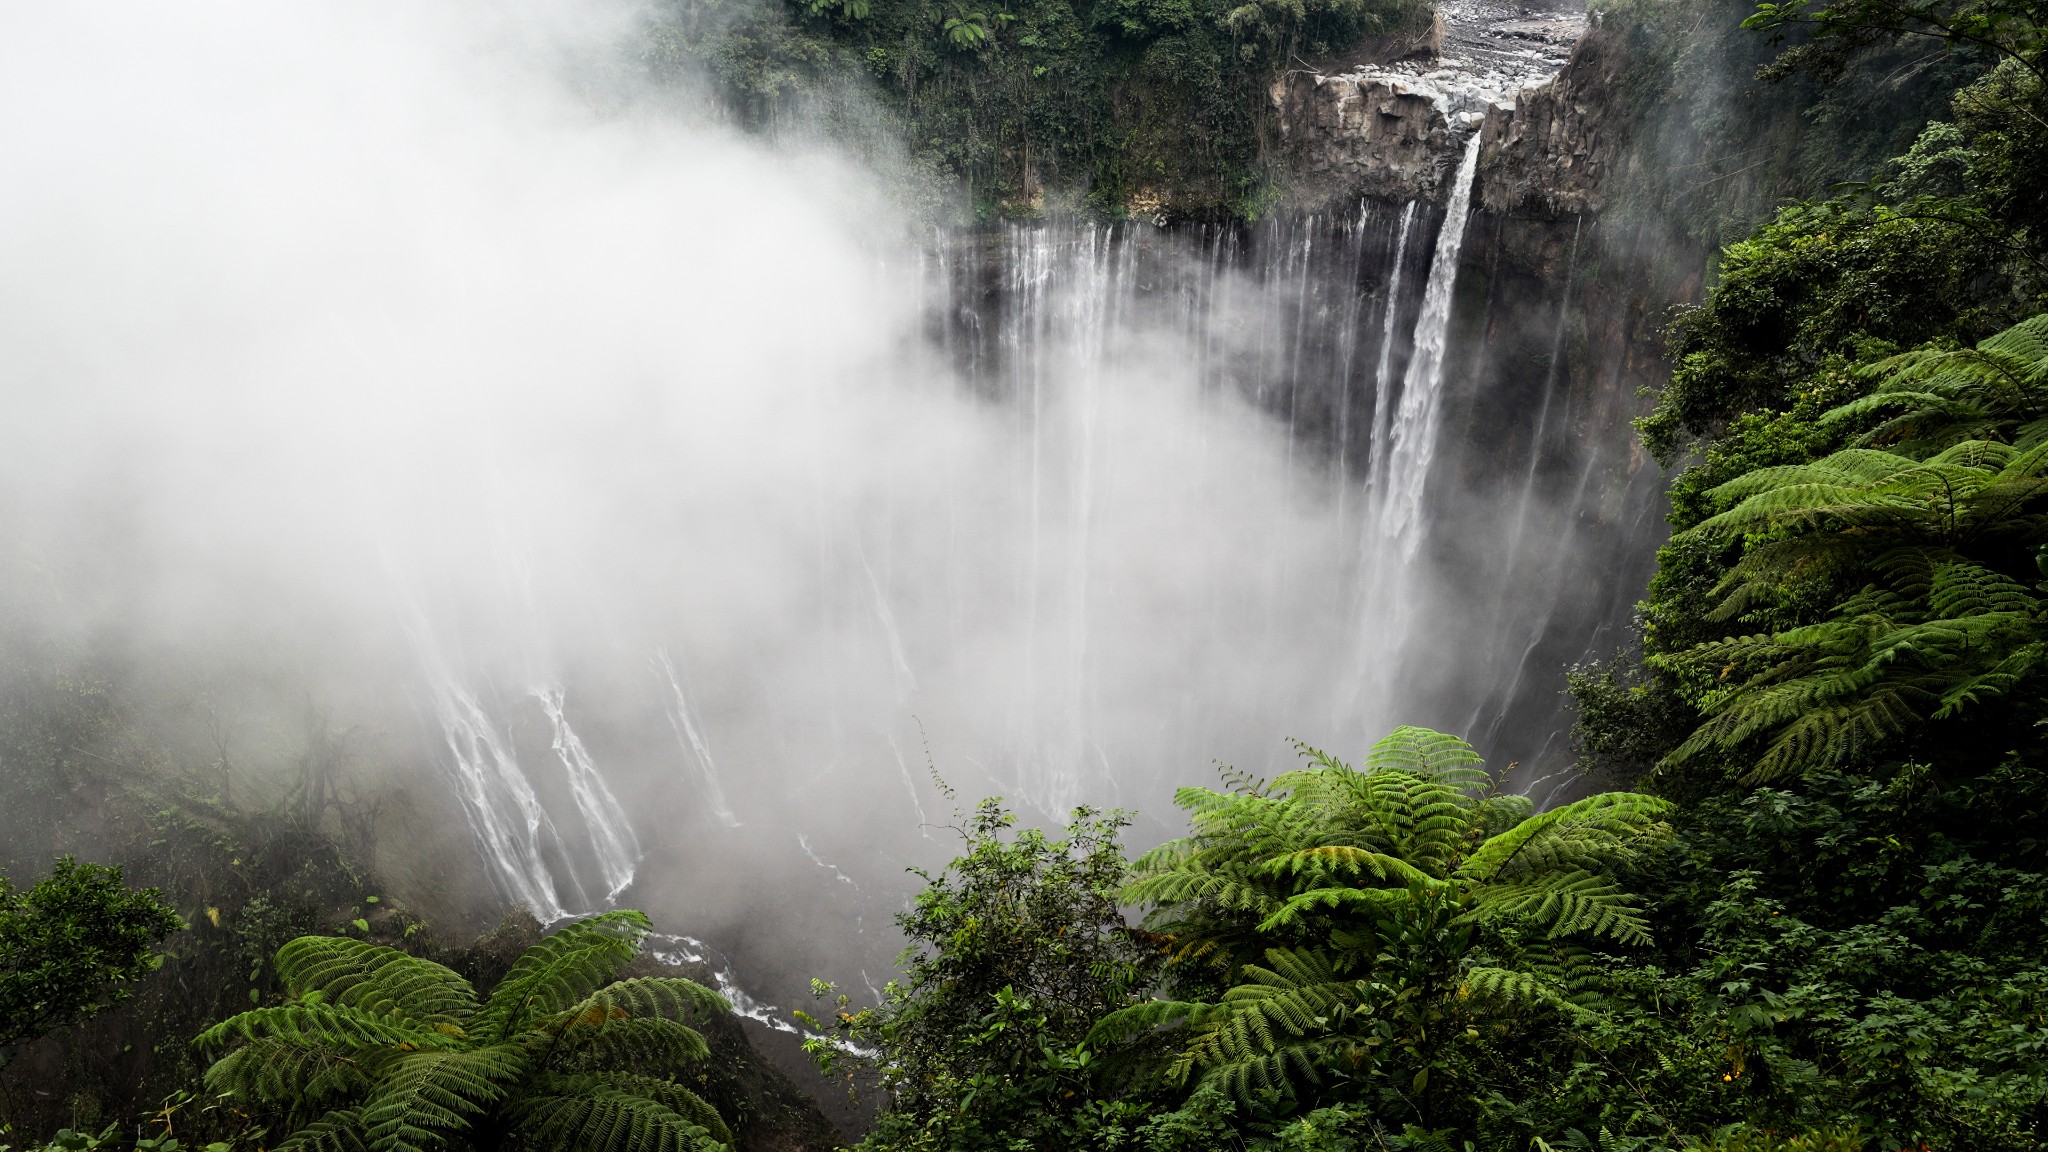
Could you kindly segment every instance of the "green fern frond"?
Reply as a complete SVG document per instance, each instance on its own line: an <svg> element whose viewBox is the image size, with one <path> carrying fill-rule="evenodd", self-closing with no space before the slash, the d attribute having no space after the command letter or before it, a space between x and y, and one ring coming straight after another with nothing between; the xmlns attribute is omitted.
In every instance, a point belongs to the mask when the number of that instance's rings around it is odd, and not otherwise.
<svg viewBox="0 0 2048 1152"><path fill-rule="evenodd" d="M1334 878L1353 878L1365 876L1410 887L1427 887L1439 882L1435 877L1398 857L1364 848L1345 845L1325 845L1286 853L1270 858L1257 866L1259 871L1279 876L1307 879L1313 882L1325 883ZM1466 822L1461 818L1454 824L1447 822L1440 828L1462 832Z"/></svg>
<svg viewBox="0 0 2048 1152"><path fill-rule="evenodd" d="M1325 1037L1286 1046L1267 1053L1249 1052L1238 1058L1224 1060L1209 1067L1202 1080L1247 1106L1263 1096L1274 1094L1289 1097L1299 1094L1301 1084L1322 1084L1326 1075L1325 1070L1343 1063L1357 1063L1343 1057L1356 1048L1356 1043L1344 1038Z"/></svg>
<svg viewBox="0 0 2048 1152"><path fill-rule="evenodd" d="M537 1032L528 1047L545 1051L557 1061L585 1066L678 1069L709 1057L709 1047L700 1032L678 1021L657 1017L629 1017L616 1008L595 1005L565 1014L557 1023Z"/></svg>
<svg viewBox="0 0 2048 1152"><path fill-rule="evenodd" d="M733 1135L715 1109L693 1091L671 1080L633 1073L612 1071L591 1073L556 1074L543 1077L535 1082L533 1095L537 1099L606 1095L638 1097L668 1109L685 1124L701 1130L694 1138L701 1142L707 1139L712 1143L697 1145L707 1149L735 1144ZM510 1111L521 1123L528 1119L531 1111L528 1105L523 1104Z"/></svg>
<svg viewBox="0 0 2048 1152"><path fill-rule="evenodd" d="M584 1002L617 1008L635 1017L656 1017L688 1023L695 1023L731 1013L731 1003L722 995L691 980L671 977L640 977L617 981L593 992Z"/></svg>
<svg viewBox="0 0 2048 1152"><path fill-rule="evenodd" d="M643 912L619 909L570 924L526 949L471 1022L471 1030L488 1039L502 1039L528 1026L532 1021L561 1012L612 980L638 953L651 926Z"/></svg>
<svg viewBox="0 0 2048 1152"><path fill-rule="evenodd" d="M302 1112L356 1096L370 1089L374 1052L323 1044L311 1044L265 1034L234 1048L206 1070L204 1081L216 1093L231 1093L244 1101L266 1105L285 1105Z"/></svg>
<svg viewBox="0 0 2048 1152"><path fill-rule="evenodd" d="M1611 879L1585 870L1547 874L1518 884L1490 885L1480 889L1473 910L1465 915L1474 921L1503 916L1514 917L1553 936L1584 935L1611 938L1627 944L1649 944L1648 921L1631 896Z"/></svg>
<svg viewBox="0 0 2048 1152"><path fill-rule="evenodd" d="M1097 1048L1121 1043L1151 1032L1203 1024L1228 1014L1228 1010L1215 1005L1182 1001L1150 1000L1111 1012L1096 1022L1087 1034L1086 1043Z"/></svg>
<svg viewBox="0 0 2048 1152"><path fill-rule="evenodd" d="M1907 448L1941 448L1960 439L1987 439L2040 419L2048 410L2048 347L2042 340L2048 329L2048 313L2030 318L1967 349L1922 348L1905 352L1874 365L1868 373L1881 379L1871 394L1837 408L1823 417L1823 424L1855 422L1877 412L1899 410L1899 414L1863 434L1862 444L1897 443Z"/></svg>
<svg viewBox="0 0 2048 1152"><path fill-rule="evenodd" d="M294 1117L329 1109L279 1146L318 1152L427 1152L474 1145L479 1131L527 1132L514 1119L530 1114L562 1121L550 1129L570 1146L655 1147L721 1152L732 1135L708 1103L678 1084L639 1073L677 1068L709 1054L705 1040L690 1024L731 1010L723 997L691 981L672 978L611 979L637 952L649 927L640 912L614 912L570 926L529 947L482 1009L465 981L447 969L358 941L303 937L281 949L278 967L295 999L285 1005L248 1011L210 1028L196 1042L203 1046L235 1045L206 1072L208 1086ZM561 1119L578 1108L583 1119L572 1125Z"/></svg>
<svg viewBox="0 0 2048 1152"><path fill-rule="evenodd" d="M1517 958L1516 967L1533 973L1547 981L1573 1003L1592 1010L1607 1002L1607 973L1593 953L1584 947L1563 940L1549 939L1525 947Z"/></svg>
<svg viewBox="0 0 2048 1152"><path fill-rule="evenodd" d="M299 1000L314 994L331 1003L354 1008L374 1016L412 1021L429 1026L444 1023L461 1026L479 1007L470 984L459 975L441 965L365 941L336 937L304 936L285 943L276 954L276 969L288 993Z"/></svg>
<svg viewBox="0 0 2048 1152"><path fill-rule="evenodd" d="M1672 808L1668 801L1637 793L1600 793L1534 816L1482 843L1459 867L1454 875L1469 882L1486 882L1549 870L1585 868L1624 858L1639 839L1663 831L1662 819Z"/></svg>
<svg viewBox="0 0 2048 1152"><path fill-rule="evenodd" d="M275 1152L370 1152L360 1108L349 1108L330 1111L293 1132L275 1146Z"/></svg>
<svg viewBox="0 0 2048 1152"><path fill-rule="evenodd" d="M1365 759L1366 773L1391 770L1407 772L1463 790L1484 788L1491 783L1482 759L1469 743L1458 737L1424 728L1403 725L1397 728L1372 746Z"/></svg>
<svg viewBox="0 0 2048 1152"><path fill-rule="evenodd" d="M523 1103L516 1118L525 1143L538 1152L723 1152L727 1144L665 1104L638 1093L597 1087L565 1095L536 1097Z"/></svg>
<svg viewBox="0 0 2048 1152"><path fill-rule="evenodd" d="M1258 926L1258 931L1268 933L1305 927L1316 913L1330 911L1354 911L1369 913L1406 905L1412 901L1411 889L1394 889L1322 888L1308 891L1295 896ZM1430 880L1432 886L1441 886L1445 882Z"/></svg>
<svg viewBox="0 0 2048 1152"><path fill-rule="evenodd" d="M507 1095L509 1086L527 1070L526 1056L514 1045L497 1045L479 1049L409 1053L395 1061L363 1103L361 1117L366 1142L373 1152L424 1152L442 1147L469 1129L473 1120Z"/></svg>
<svg viewBox="0 0 2048 1152"><path fill-rule="evenodd" d="M216 1048L233 1041L276 1038L302 1045L349 1049L367 1045L423 1049L446 1048L458 1043L454 1037L426 1028L395 1023L352 1008L313 1001L252 1009L220 1022L200 1035L194 1042L199 1048Z"/></svg>
<svg viewBox="0 0 2048 1152"><path fill-rule="evenodd" d="M1531 972L1493 967L1474 967L1466 971L1458 993L1465 997L1486 997L1517 1005L1550 1007L1572 1014L1581 1013L1585 1010L1562 996L1554 986Z"/></svg>

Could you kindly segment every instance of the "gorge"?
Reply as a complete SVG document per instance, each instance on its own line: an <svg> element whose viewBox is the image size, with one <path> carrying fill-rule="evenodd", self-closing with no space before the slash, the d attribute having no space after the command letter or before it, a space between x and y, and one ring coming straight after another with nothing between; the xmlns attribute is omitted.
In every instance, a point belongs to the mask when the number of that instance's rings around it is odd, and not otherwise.
<svg viewBox="0 0 2048 1152"><path fill-rule="evenodd" d="M1793 198L1885 171L1983 62L1860 63L1806 104L1757 96L1772 46L1739 31L1746 5L1489 3L1239 6L1197 19L1165 4L1090 5L1085 36L1068 13L816 4L264 5L215 0L187 9L23 12L0 54L1 136L21 162L0 187L6 426L0 437L6 612L5 865L22 876L64 853L119 862L165 893L194 942L130 1011L5 1066L0 1115L28 1126L117 1118L192 1079L193 1057L146 1018L187 995L210 1020L279 996L272 952L303 930L428 950L484 989L529 937L618 908L651 916L645 960L692 973L750 1023L713 1036L723 1096L780 1120L734 1129L745 1148L813 1148L875 1118L802 1055L836 1043L812 982L844 993L841 1022L891 999L906 922L990 795L1027 826L1059 829L1077 806L1132 812L1120 846L1139 853L1183 834L1182 789L1223 782L1255 798L1301 761L1290 739L1352 761L1403 724L1461 736L1527 820L1649 779L1708 705L1667 740L1643 638L1717 583L1670 590L1701 500L1679 469L1715 466L1739 410L1695 421L1692 457L1643 440L1674 367L1666 326L1715 290L1721 252ZM1884 335L1865 360L1950 334ZM1106 81L1059 54L1086 40ZM1474 816L1460 852L1504 832ZM890 1039L837 1040L865 1059ZM1708 1130L1697 1109L1665 1134Z"/></svg>

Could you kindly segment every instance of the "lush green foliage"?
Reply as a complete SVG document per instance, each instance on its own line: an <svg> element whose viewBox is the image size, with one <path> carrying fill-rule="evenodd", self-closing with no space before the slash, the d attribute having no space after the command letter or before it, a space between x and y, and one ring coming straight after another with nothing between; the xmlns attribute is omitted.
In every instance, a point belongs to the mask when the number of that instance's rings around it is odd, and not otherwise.
<svg viewBox="0 0 2048 1152"><path fill-rule="evenodd" d="M1813 34L1786 52L1776 65L1780 71L1811 67L1837 74L1854 54L1886 40L1903 37L1926 38L1951 46L1972 46L2014 60L2034 73L2037 79L2048 79L2040 70L2043 50L2047 45L2037 0L1821 0L1787 0L1762 3L1744 26L1780 33L1796 27Z"/></svg>
<svg viewBox="0 0 2048 1152"><path fill-rule="evenodd" d="M162 964L157 946L185 925L154 889L130 890L123 885L121 868L77 862L66 856L56 862L51 875L24 891L0 876L0 1061L11 1056L18 1046L59 1027L96 1015L131 994L133 983Z"/></svg>
<svg viewBox="0 0 2048 1152"><path fill-rule="evenodd" d="M1222 994L1147 1003L1109 1016L1095 1031L1100 1039L1177 1026L1189 1037L1164 1074L1176 1083L1199 1075L1248 1104L1262 1091L1305 1098L1303 1087L1342 1076L1352 1087L1333 1098L1372 1093L1429 1125L1469 1091L1455 1048L1534 1005L1569 1010L1574 972L1588 959L1584 941L1647 942L1647 927L1636 904L1609 873L1659 826L1663 802L1622 792L1601 794L1537 815L1525 797L1498 794L1468 744L1438 733L1403 727L1373 747L1361 772L1315 749L1301 749L1313 767L1225 792L1185 788L1176 799L1191 812L1195 835L1163 846L1141 859L1127 897L1155 907L1148 925L1172 943L1171 984L1198 993L1222 986Z"/></svg>
<svg viewBox="0 0 2048 1152"><path fill-rule="evenodd" d="M638 953L650 926L642 913L619 910L571 924L527 949L481 1002L467 980L439 964L362 940L302 936L279 949L276 966L290 996L283 1004L246 1011L209 1029L196 1042L206 1049L228 1048L207 1073L207 1086L281 1117L292 1134L276 1147L317 1152L416 1152L449 1147L490 1147L515 1134L523 1146L621 1152L632 1149L714 1152L731 1144L731 1134L714 1109L673 1076L708 1053L704 1038L689 1024L730 1009L720 996L688 980L656 977L615 979Z"/></svg>
<svg viewBox="0 0 2048 1152"><path fill-rule="evenodd" d="M1684 535L1744 547L1717 590L1727 594L1708 620L1739 619L1787 585L1821 586L1836 595L1827 620L1778 632L1712 641L1656 658L1711 717L1668 758L1679 765L1707 751L1738 753L1761 744L1747 776L1757 780L1862 760L1927 721L1964 717L1984 705L2037 688L2044 655L2043 603L2033 588L2047 559L2048 448L2023 449L1970 439L1923 460L1872 448L1848 448L1809 464L1762 468L1719 486L1710 495L1731 506Z"/></svg>
<svg viewBox="0 0 2048 1152"><path fill-rule="evenodd" d="M1421 0L1015 0L1003 4L922 0L775 0L729 12L708 0L667 0L650 38L650 56L658 69L680 73L708 70L727 103L761 126L812 118L828 123L840 143L866 141L881 160L897 141L908 142L913 170L931 183L964 185L977 213L1033 214L1050 203L1089 201L1098 210L1119 216L1132 207L1211 214L1255 215L1264 186L1259 137L1265 86L1287 61L1342 52L1366 37L1419 32L1431 11Z"/></svg>
<svg viewBox="0 0 2048 1152"><path fill-rule="evenodd" d="M1854 1127L1882 1148L2031 1149L2048 1143L2048 916L2048 843L2040 836L2048 778L2044 748L2048 506L2040 422L2048 368L2039 174L2047 140L2037 4L1850 1L1833 5L1766 5L1756 22L1793 34L1779 70L1831 76L1858 51L1930 36L2005 61L1953 95L1951 121L1934 123L1875 180L1788 208L1724 254L1719 284L1675 329L1678 367L1644 433L1666 460L1697 451L1671 488L1673 533L1643 607L1643 662L1577 674L1581 740L1607 771L1679 800L1672 846L1637 866L1659 939L1647 966L1617 976L1606 1052L1650 1107L1600 1117L1614 1138L1740 1122L1778 1132Z"/></svg>
<svg viewBox="0 0 2048 1152"><path fill-rule="evenodd" d="M1084 1036L1098 1019L1138 1001L1158 970L1158 950L1124 923L1117 898L1127 874L1117 837L1125 819L1079 808L1062 840L1028 828L1009 836L1015 818L998 803L988 800L971 812L962 830L967 849L945 872L932 877L899 922L911 942L903 958L905 978L888 986L881 1005L836 1017L840 1043L812 1043L829 1068L855 1050L868 1050L890 1104L867 1146L894 1149L1114 1148L1128 1139L1145 1110L1104 1084Z"/></svg>
<svg viewBox="0 0 2048 1152"><path fill-rule="evenodd" d="M1688 465L1671 482L1673 534L1643 606L1641 657L1573 675L1587 768L1638 791L1600 795L1540 816L1490 790L1470 751L1448 737L1404 730L1355 769L1310 748L1304 771L1180 793L1193 834L1140 858L1127 888L1163 956L1153 1000L1097 1007L1071 1100L1131 1104L1118 1138L1141 1148L1804 1149L2040 1150L2048 1139L2048 617L2048 232L2048 104L2039 75L2037 4L1848 2L1767 8L1757 22L1788 34L1786 98L1859 100L1858 67L1916 57L1900 38L1940 39L1959 78L1948 113L1868 181L1787 206L1727 250L1708 300L1674 326L1675 374L1642 431L1655 454Z"/></svg>

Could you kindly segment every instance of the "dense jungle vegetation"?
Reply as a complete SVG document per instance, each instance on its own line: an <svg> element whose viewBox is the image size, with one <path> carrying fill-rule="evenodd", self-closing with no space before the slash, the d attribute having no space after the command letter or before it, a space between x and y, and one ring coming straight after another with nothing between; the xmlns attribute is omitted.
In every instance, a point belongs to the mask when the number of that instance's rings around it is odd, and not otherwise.
<svg viewBox="0 0 2048 1152"><path fill-rule="evenodd" d="M1298 771L1182 790L1188 835L1129 860L1118 814L1080 810L1062 835L1024 829L994 800L961 815L962 853L904 912L905 975L871 1008L820 988L815 1058L884 1104L867 1150L1744 1150L1998 1152L2048 1147L2048 203L2048 93L2041 4L2027 0L1791 0L1758 9L1749 30L1780 89L1835 117L1872 57L1918 59L1953 83L1944 113L1867 179L1786 204L1723 251L1714 287L1671 326L1673 374L1641 434L1671 467L1671 537L1641 607L1639 649L1570 675L1589 795L1544 813L1496 789L1473 750L1454 736L1404 727L1351 762L1306 746ZM82 831L134 845L128 877L189 898L174 907L121 874L71 862L0 890L0 996L8 1058L84 1087L62 1102L9 1098L10 1118L74 1117L55 1146L421 1149L500 1146L711 1149L744 1141L747 1090L710 1051L731 1019L716 996L638 955L648 924L632 912L450 948L375 891L366 812L336 790L337 739L320 729L291 791L258 809L211 777L174 775L137 745L114 693L31 652L8 665L0 751L15 809L67 813ZM993 210L1074 186L1118 205L1194 171L1227 211L1259 194L1251 91L1279 60L1405 26L1407 7L1046 3L1007 9L847 0L778 12L675 8L664 25L676 58L709 59L764 120L858 68L896 88L913 157ZM144 1135L96 1103L120 1077L165 1099ZM70 1055L33 1037L69 1025Z"/></svg>
<svg viewBox="0 0 2048 1152"><path fill-rule="evenodd" d="M908 150L902 183L935 202L957 185L974 215L1033 215L1049 208L1087 206L1115 217L1131 210L1232 217L1254 217L1272 189L1261 161L1267 86L1283 67L1356 49L1365 41L1416 37L1428 30L1433 11L1424 0L915 0L805 0L749 6L716 0L664 0L646 47L649 63L662 76L709 76L721 104L756 129L824 123L840 143L863 141L886 169L897 146Z"/></svg>
<svg viewBox="0 0 2048 1152"><path fill-rule="evenodd" d="M1709 297L1672 324L1673 376L1641 433L1670 466L1672 536L1641 609L1640 650L1570 676L1584 766L1609 791L1539 816L1491 791L1462 742L1416 730L1397 731L1356 769L1312 748L1301 772L1182 792L1192 835L1127 863L1116 849L1116 817L1082 811L1064 841L1005 830L1003 809L984 805L963 826L969 849L908 914L907 977L881 1006L832 1016L846 1037L874 1052L892 1105L866 1146L875 1149L1113 1148L1432 1149L2032 1149L2048 1141L2048 430L2048 110L2039 4L1857 1L1763 5L1748 34L1780 38L1766 70L1827 115L1873 53L1907 53L1955 70L1946 112L1869 179L1790 204L1725 250Z"/></svg>

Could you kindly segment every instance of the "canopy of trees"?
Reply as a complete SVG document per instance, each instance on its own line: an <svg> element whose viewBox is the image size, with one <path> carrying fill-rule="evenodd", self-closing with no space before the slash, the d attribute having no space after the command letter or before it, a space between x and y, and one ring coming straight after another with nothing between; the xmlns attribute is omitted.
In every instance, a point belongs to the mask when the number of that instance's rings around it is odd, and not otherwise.
<svg viewBox="0 0 2048 1152"><path fill-rule="evenodd" d="M51 875L24 891L0 876L0 1063L11 1057L22 1044L97 1014L128 997L136 981L162 963L156 946L185 925L154 889L131 890L123 886L121 869L76 861L67 856L56 862Z"/></svg>

